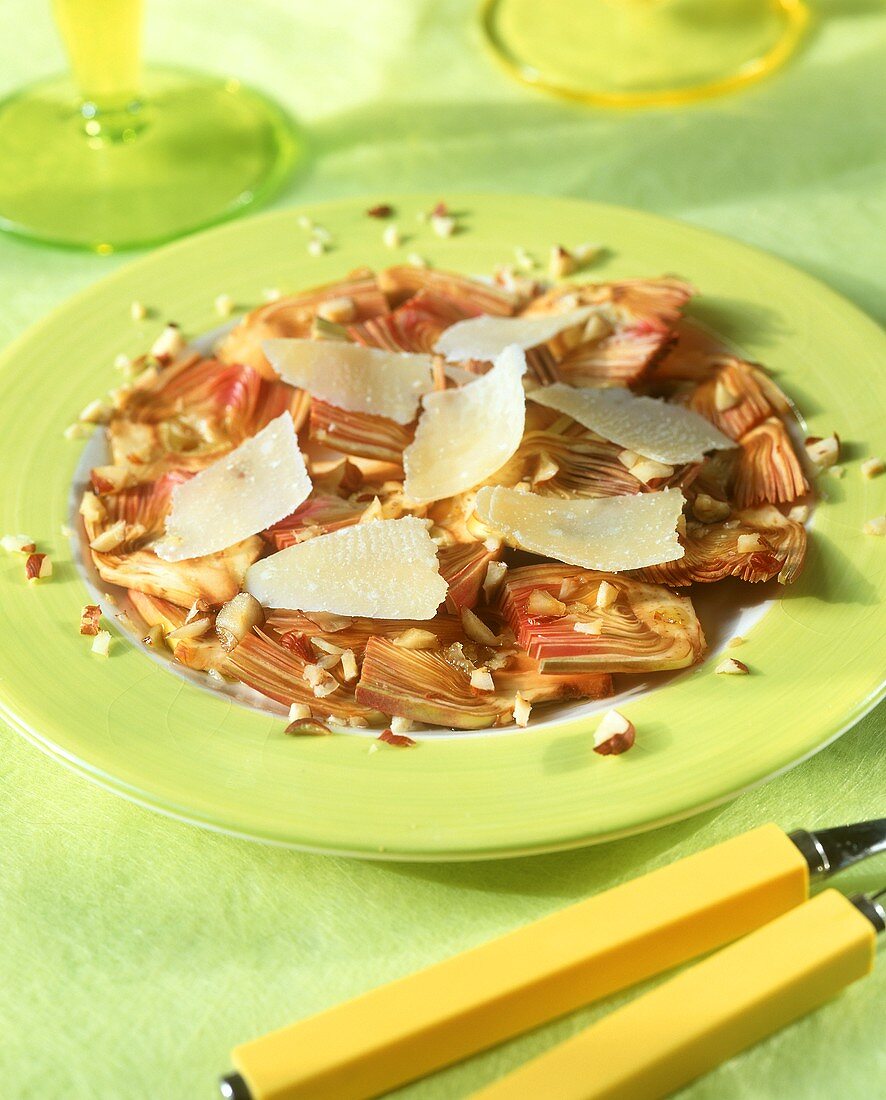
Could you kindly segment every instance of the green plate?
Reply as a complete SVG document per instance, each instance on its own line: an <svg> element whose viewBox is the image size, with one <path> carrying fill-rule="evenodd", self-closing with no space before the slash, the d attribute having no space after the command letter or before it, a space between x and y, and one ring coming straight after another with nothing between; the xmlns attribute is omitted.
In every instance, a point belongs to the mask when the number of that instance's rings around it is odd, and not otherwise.
<svg viewBox="0 0 886 1100"><path fill-rule="evenodd" d="M27 533L54 557L53 580L29 587L18 554L0 559L4 628L0 642L0 706L7 720L37 745L112 790L181 819L244 836L313 850L364 856L434 860L502 856L582 845L653 827L718 803L805 758L856 722L883 695L885 542L862 534L863 522L886 508L886 477L864 481L857 460L886 452L886 340L874 323L826 287L765 254L709 233L635 211L551 198L464 196L450 202L463 213L463 232L441 241L415 219L439 196L393 198L408 250L463 272L486 272L512 259L515 244L545 257L552 243L604 242L609 250L590 278L680 273L703 290L694 314L771 368L805 414L813 435L837 430L846 444L846 478L822 477L808 564L800 580L758 618L740 654L753 671L747 679L713 676L716 649L704 664L620 705L639 730L637 747L619 759L595 756L587 713L567 712L522 731L429 739L410 751L383 746L371 753L365 736L287 739L282 719L185 682L119 635L107 660L92 655L76 628L87 593L64 535L69 488L82 446L61 436L84 403L120 382L111 365L117 353L140 353L170 316L194 335L218 325L213 299L224 291L245 307L257 303L268 286L296 289L338 277L357 265L385 266L398 257L381 243L382 224L364 215L367 202L341 201L307 211L334 234L334 245L324 257L310 257L296 211L284 211L219 228L167 247L113 274L59 309L6 350L2 362L0 533ZM153 308L153 315L139 325L130 320L130 303L137 298Z"/></svg>

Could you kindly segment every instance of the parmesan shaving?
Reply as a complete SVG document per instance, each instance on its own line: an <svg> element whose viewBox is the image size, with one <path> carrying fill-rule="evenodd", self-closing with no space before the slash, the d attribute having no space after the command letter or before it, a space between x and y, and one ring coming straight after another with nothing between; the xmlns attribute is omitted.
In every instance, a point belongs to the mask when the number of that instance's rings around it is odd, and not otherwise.
<svg viewBox="0 0 886 1100"><path fill-rule="evenodd" d="M634 395L631 391L620 388L575 388L558 383L534 390L530 395L532 400L567 415L604 438L639 455L670 465L700 461L707 450L735 448L736 444L695 411L654 398Z"/></svg>
<svg viewBox="0 0 886 1100"><path fill-rule="evenodd" d="M292 513L310 494L312 486L298 443L291 415L287 411L275 419L253 437L173 490L171 514L166 518L166 536L153 548L164 561L176 562L221 551L271 526Z"/></svg>
<svg viewBox="0 0 886 1100"><path fill-rule="evenodd" d="M447 584L439 572L435 546L428 533L426 522L413 516L344 528L289 547L251 566L246 575L245 588L265 606L311 612L330 612L341 615L395 619L431 619L447 595Z"/></svg>
<svg viewBox="0 0 886 1100"><path fill-rule="evenodd" d="M525 402L522 377L526 370L525 354L519 347L509 347L499 356L489 372L463 387L427 394L423 399L423 409L413 441L404 452L404 493L415 502L428 502L456 495L470 489L494 474L515 452L521 442L525 418Z"/></svg>
<svg viewBox="0 0 886 1100"><path fill-rule="evenodd" d="M265 340L262 347L270 363L283 380L338 408L385 417L399 424L408 424L415 418L420 398L432 389L431 355L399 353L345 342L280 338Z"/></svg>
<svg viewBox="0 0 886 1100"><path fill-rule="evenodd" d="M437 340L434 350L454 361L475 359L492 361L508 347L514 345L525 350L547 342L566 329L584 324L594 311L593 307L585 307L557 315L533 317L504 317L484 315L458 322L445 330Z"/></svg>
<svg viewBox="0 0 886 1100"><path fill-rule="evenodd" d="M636 569L682 558L684 551L677 538L676 527L683 507L683 495L679 489L673 488L654 493L594 499L562 499L517 492L507 488L486 486L477 493L475 507L478 518L513 544L523 549L581 567L609 572Z"/></svg>

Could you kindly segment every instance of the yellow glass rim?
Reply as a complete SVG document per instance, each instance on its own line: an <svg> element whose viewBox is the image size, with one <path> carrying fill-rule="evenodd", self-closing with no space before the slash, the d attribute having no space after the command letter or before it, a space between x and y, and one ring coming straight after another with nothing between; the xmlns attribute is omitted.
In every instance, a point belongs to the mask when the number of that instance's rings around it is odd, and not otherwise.
<svg viewBox="0 0 886 1100"><path fill-rule="evenodd" d="M809 26L811 14L804 0L774 0L786 19L783 33L767 51L749 62L738 71L718 79L689 86L631 92L593 91L573 87L550 79L533 67L514 56L500 37L495 27L493 13L501 0L481 0L479 17L483 38L488 51L500 66L512 77L529 87L563 99L593 107L612 109L666 108L686 105L737 92L775 72L785 64L801 44Z"/></svg>

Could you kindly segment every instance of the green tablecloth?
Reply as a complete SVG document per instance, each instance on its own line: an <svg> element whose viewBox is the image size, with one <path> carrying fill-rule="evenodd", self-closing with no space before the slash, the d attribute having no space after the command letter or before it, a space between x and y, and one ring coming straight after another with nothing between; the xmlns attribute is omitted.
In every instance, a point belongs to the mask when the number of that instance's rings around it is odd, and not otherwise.
<svg viewBox="0 0 886 1100"><path fill-rule="evenodd" d="M371 865L268 848L199 831L128 804L60 767L3 727L0 737L0 1095L14 1099L210 1098L233 1044L420 967L629 877L770 819L792 828L884 814L886 756L880 747L886 716L882 706L826 752L722 809L641 837L582 852L487 864L452 866ZM593 113L539 97L509 81L480 53L471 0L249 0L159 0L148 4L148 56L236 74L271 92L310 125L316 149L313 167L279 201L284 204L365 192L383 200L387 189L526 191L589 197L671 214L762 246L823 278L871 313L883 315L884 146L882 129L886 20L876 0L819 3L819 20L802 55L786 72L744 94L687 110L628 114ZM686 1092L691 1099L880 1097L886 1093L882 1021L886 968L819 1012L718 1070ZM0 238L0 342L4 342L71 293L124 261L47 250ZM8 0L0 8L0 93L61 66L45 4ZM457 1098L581 1026L601 1008L585 1012L401 1092L403 1096ZM886 860L847 873L840 885L847 890L884 885Z"/></svg>

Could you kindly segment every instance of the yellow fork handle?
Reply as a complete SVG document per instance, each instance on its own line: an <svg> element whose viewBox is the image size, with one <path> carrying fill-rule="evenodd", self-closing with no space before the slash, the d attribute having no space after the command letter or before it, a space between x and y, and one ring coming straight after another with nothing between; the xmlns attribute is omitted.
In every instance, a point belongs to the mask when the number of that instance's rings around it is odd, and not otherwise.
<svg viewBox="0 0 886 1100"><path fill-rule="evenodd" d="M475 1094L472 1100L654 1100L664 1097L832 998L845 986L869 973L874 961L876 933L870 921L840 893L830 889L617 1010L583 1032Z"/></svg>
<svg viewBox="0 0 886 1100"><path fill-rule="evenodd" d="M804 901L808 890L808 865L796 847L777 826L767 825L643 876L408 977L379 988L342 1005L236 1048L231 1058L254 1100L365 1100L736 939Z"/></svg>

